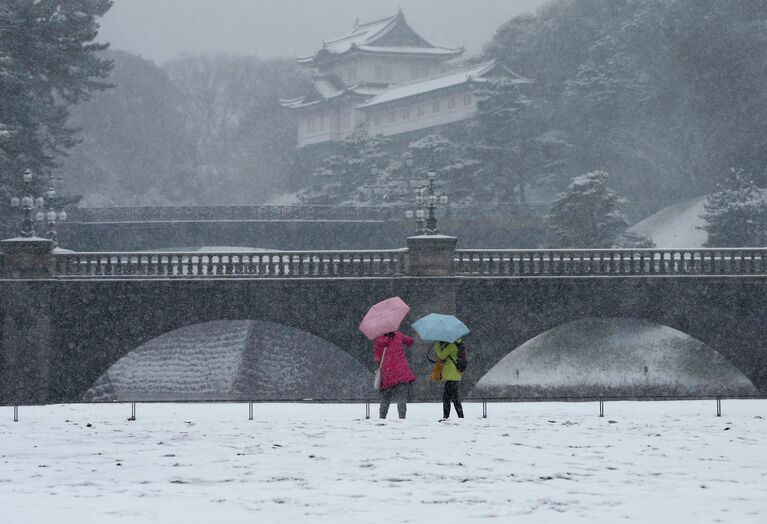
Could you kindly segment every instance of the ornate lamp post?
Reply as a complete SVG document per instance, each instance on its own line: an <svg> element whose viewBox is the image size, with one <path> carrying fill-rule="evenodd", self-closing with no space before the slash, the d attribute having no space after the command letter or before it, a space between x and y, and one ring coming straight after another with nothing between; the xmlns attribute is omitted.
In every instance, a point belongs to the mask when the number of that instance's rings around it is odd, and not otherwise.
<svg viewBox="0 0 767 524"><path fill-rule="evenodd" d="M426 212L424 208L425 199L424 198L425 187L418 187L416 190L415 204L416 202L416 210L407 210L405 213L406 218L410 219L415 218L416 220L416 235L424 235L426 232Z"/></svg>
<svg viewBox="0 0 767 524"><path fill-rule="evenodd" d="M41 210L37 212L37 217L38 222L47 223L47 228L46 237L57 244L57 238L56 225L57 221L65 221L67 217L66 211L61 209L60 213L56 211L56 192L52 186L46 192L46 198L38 197L36 201L37 205Z"/></svg>
<svg viewBox="0 0 767 524"><path fill-rule="evenodd" d="M435 191L436 187L435 179L437 174L433 171L429 171L427 175L428 182L426 188L427 194L425 198L427 202L428 216L426 220L426 235L434 235L438 234L438 230L436 214L436 209L437 205L448 205L448 198L446 194L437 195Z"/></svg>
<svg viewBox="0 0 767 524"><path fill-rule="evenodd" d="M418 187L416 191L416 202L417 208L414 214L411 210L406 212L406 217L411 218L415 215L417 226L416 235L436 235L439 233L436 214L436 209L438 205L447 205L449 201L447 195L443 194L437 194L436 189L436 173L430 170L427 175L427 185Z"/></svg>
<svg viewBox="0 0 767 524"><path fill-rule="evenodd" d="M23 211L23 219L21 224L20 233L22 237L27 238L35 236L32 218L32 211L34 204L34 200L32 196L32 170L26 169L22 176L24 184L24 195L20 198L15 196L11 200L11 207L16 208L20 207Z"/></svg>
<svg viewBox="0 0 767 524"><path fill-rule="evenodd" d="M24 215L20 230L21 237L28 238L35 236L34 224L32 218L32 211L34 207L38 208L35 218L42 224L45 223L47 227L46 237L56 243L57 241L57 235L55 227L57 221L63 221L67 219L67 214L63 209L59 212L56 211L56 193L53 187L53 177L51 177L51 186L46 192L44 197L40 196L35 199L32 196L32 186L33 176L31 170L28 169L24 171L22 178L24 182L24 196L20 198L16 197L11 199L11 206L15 208L20 207L23 211Z"/></svg>

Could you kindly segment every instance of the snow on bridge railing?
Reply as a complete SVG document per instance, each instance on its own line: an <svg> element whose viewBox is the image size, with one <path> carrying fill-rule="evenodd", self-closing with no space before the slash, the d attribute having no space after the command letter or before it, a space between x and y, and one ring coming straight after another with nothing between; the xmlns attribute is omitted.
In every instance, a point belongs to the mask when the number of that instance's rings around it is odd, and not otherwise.
<svg viewBox="0 0 767 524"><path fill-rule="evenodd" d="M208 277L284 278L341 277L394 276L403 274L405 249L391 250L317 251L228 252L224 253L204 252L73 252L55 254L57 277L71 278L94 277L185 278Z"/></svg>
<svg viewBox="0 0 767 524"><path fill-rule="evenodd" d="M455 266L457 275L466 276L598 276L643 275L649 276L694 275L714 276L727 275L767 275L767 248L714 248L670 249L644 248L640 249L545 249L523 250L489 249L462 249L456 251Z"/></svg>

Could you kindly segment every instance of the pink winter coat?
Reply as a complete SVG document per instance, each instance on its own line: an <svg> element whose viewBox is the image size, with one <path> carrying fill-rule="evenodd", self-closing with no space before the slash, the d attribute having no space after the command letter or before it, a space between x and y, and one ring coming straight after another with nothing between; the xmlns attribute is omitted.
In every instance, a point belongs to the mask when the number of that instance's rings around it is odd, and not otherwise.
<svg viewBox="0 0 767 524"><path fill-rule="evenodd" d="M401 383L410 382L415 381L415 376L410 367L404 351L404 346L411 346L413 343L413 339L397 331L393 338L389 339L386 335L379 336L374 341L374 360L376 364L380 363L385 348L388 346L381 373L381 389L387 389Z"/></svg>

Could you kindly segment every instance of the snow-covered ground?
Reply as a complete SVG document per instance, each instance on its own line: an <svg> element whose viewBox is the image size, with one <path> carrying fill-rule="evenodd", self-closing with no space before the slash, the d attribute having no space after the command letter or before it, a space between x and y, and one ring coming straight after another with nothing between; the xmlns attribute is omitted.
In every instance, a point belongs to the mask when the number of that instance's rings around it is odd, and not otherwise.
<svg viewBox="0 0 767 524"><path fill-rule="evenodd" d="M664 208L629 228L629 231L644 235L651 239L658 248L691 248L702 247L707 240L707 233L699 228L706 224L701 217L705 212L704 206L706 197L699 197L682 201Z"/></svg>
<svg viewBox="0 0 767 524"><path fill-rule="evenodd" d="M255 404L255 420L249 422L246 404L138 404L137 421L127 421L131 409L126 404L21 407L19 423L12 422L12 407L0 407L0 497L3 523L112 523L309 522L313 523L422 522L586 522L763 523L767 514L767 405L765 401L723 401L723 417L715 417L715 401L606 403L604 418L599 418L597 403L489 404L487 419L481 418L481 404L466 404L467 419L438 422L441 405L411 404L407 421L364 419L364 405Z"/></svg>

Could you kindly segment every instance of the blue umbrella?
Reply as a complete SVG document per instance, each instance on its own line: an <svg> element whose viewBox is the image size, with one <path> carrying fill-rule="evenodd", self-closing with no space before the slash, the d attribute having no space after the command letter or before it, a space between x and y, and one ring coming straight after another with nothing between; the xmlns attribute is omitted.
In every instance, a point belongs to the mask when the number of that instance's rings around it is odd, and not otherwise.
<svg viewBox="0 0 767 524"><path fill-rule="evenodd" d="M460 320L452 315L445 315L432 313L423 317L412 324L413 328L423 340L453 342L470 332L469 328Z"/></svg>

